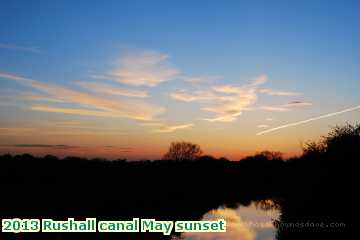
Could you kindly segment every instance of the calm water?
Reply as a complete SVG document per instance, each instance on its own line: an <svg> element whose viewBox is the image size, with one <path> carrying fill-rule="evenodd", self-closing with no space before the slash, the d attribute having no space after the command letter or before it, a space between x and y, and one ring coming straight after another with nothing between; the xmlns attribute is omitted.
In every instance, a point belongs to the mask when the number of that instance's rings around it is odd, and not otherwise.
<svg viewBox="0 0 360 240"><path fill-rule="evenodd" d="M202 217L202 220L216 220L222 218L226 220L227 226L227 233L188 233L182 234L181 238L176 239L197 240L215 240L268 240L275 239L276 230L272 222L279 217L279 211L274 209L266 210L257 203L253 203L249 206L240 206L236 209L221 207L215 210L211 210Z"/></svg>

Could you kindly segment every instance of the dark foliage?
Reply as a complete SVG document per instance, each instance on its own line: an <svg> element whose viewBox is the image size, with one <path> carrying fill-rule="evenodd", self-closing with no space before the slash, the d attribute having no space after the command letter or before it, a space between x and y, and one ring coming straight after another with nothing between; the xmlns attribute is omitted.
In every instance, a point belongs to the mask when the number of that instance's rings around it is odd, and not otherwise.
<svg viewBox="0 0 360 240"><path fill-rule="evenodd" d="M357 223L355 212L356 206L358 174L358 164L360 153L360 143L359 126L337 127L319 143L311 143L304 150L304 156L285 160L277 153L264 152L240 161L230 161L226 159L216 159L210 156L204 156L192 161L178 161L166 160L133 162L122 160L116 161L92 160L70 157L61 160L53 156L38 158L27 154L18 156L4 155L0 157L0 185L1 189L0 210L1 218L50 218L62 220L68 217L74 217L79 220L88 217L96 217L102 220L130 219L134 217L147 218L155 218L159 220L198 220L206 212L221 205L234 207L238 204L247 205L252 201L274 200L281 211L281 218L275 222L278 227L276 239L346 239ZM119 234L91 234L70 235L30 234L2 234L1 239L52 239L56 236L60 239L119 239ZM287 225L307 222L328 224L335 223L343 223L346 227L291 227ZM149 239L148 234L123 234L120 239ZM155 233L151 238L158 239L167 238Z"/></svg>

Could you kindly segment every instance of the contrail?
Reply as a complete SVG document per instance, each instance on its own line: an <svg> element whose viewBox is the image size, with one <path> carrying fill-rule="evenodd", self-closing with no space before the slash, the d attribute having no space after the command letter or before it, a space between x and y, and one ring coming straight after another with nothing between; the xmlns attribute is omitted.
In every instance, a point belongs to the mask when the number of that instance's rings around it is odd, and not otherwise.
<svg viewBox="0 0 360 240"><path fill-rule="evenodd" d="M261 135L282 129L284 128L296 126L307 123L313 121L321 119L330 117L341 114L359 109L360 109L360 105L357 106L345 109L341 111L331 113L308 119L296 122L283 125L273 128L262 131L257 133L256 135Z"/></svg>

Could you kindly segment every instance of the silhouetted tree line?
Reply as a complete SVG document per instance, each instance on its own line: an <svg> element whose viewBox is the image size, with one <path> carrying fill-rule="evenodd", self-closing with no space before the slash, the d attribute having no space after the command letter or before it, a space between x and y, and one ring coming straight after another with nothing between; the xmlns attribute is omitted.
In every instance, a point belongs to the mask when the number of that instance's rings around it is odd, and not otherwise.
<svg viewBox="0 0 360 240"><path fill-rule="evenodd" d="M196 220L210 210L222 206L235 207L240 204L247 206L253 201L272 199L281 210L281 218L274 222L277 227L277 239L346 239L349 233L356 228L358 220L356 219L358 179L358 164L360 153L360 125L349 125L342 127L336 127L319 142L310 142L305 146L303 155L285 160L280 153L266 151L237 161L230 161L224 158L218 159L211 156L200 156L201 149L193 146L192 149L198 149L196 157L188 160L183 158L179 161L170 160L169 153L164 160L152 161L127 161L123 159L115 161L106 161L102 159L94 159L90 160L74 157L59 159L55 156L35 157L28 154L13 156L7 154L0 157L0 185L1 189L0 212L2 218L51 218L55 219L95 217L102 220L110 219L155 218L159 220ZM346 227L332 228L314 228L287 227L286 223L306 223L304 222L344 223ZM48 239L59 234L2 234L1 239L27 238ZM118 238L120 234L76 234L76 239ZM148 234L127 234L121 238L130 239L149 239ZM62 234L60 239L75 239L69 234ZM168 238L158 234L153 234L154 239Z"/></svg>

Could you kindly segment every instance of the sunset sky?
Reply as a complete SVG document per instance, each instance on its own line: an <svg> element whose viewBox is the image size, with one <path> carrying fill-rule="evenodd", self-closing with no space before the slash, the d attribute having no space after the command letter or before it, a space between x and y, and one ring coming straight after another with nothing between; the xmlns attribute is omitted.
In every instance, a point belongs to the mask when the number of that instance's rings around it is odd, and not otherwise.
<svg viewBox="0 0 360 240"><path fill-rule="evenodd" d="M315 140L328 132L331 126L357 122L360 118L360 60L359 1L290 1L196 1L28 1L2 0L0 7L0 153L31 153L36 155L53 154L61 156L73 155L91 157L142 159L159 159L172 141L185 140L199 144L205 153L234 160L263 150L280 151L289 156L301 153L301 146L309 140Z"/></svg>

